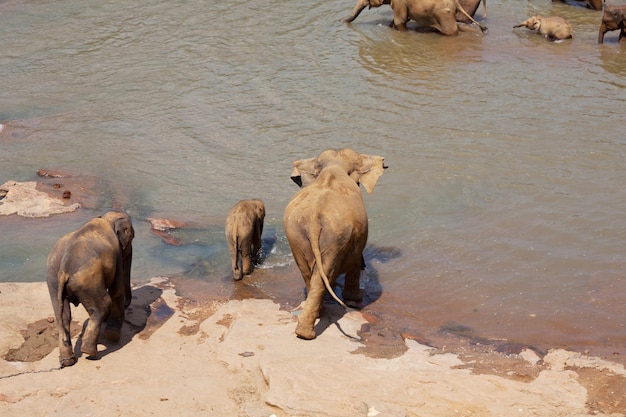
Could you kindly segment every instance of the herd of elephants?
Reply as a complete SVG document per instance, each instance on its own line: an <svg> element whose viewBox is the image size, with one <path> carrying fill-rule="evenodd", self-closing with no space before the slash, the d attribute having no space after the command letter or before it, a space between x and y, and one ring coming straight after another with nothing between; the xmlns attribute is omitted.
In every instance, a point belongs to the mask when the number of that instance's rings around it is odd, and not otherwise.
<svg viewBox="0 0 626 417"><path fill-rule="evenodd" d="M307 296L295 332L301 339L315 339L314 325L323 305L323 298L326 292L345 307L344 303L333 291L336 279L345 273L342 296L345 301L360 302L364 296L360 286L360 274L364 263L362 254L367 241L368 223L360 185L370 194L386 168L383 157L360 154L352 149L328 149L316 157L295 161L292 178L301 188L286 205L283 220L285 233L295 261L306 284ZM105 324L104 337L114 342L119 341L125 312L131 301L131 282L132 244L135 234L131 219L126 213L111 211L91 220L58 240L48 255L46 277L59 335L59 359L61 367L72 366L77 360L73 350L70 331L71 313L70 304L82 304L90 316L82 337L81 351L89 358L97 358L97 344L102 324ZM351 16L343 20L352 23L364 8L389 4L395 13L391 27L406 31L406 23L412 19L420 27L435 30L445 35L457 35L459 28L458 22L476 24L485 32L485 27L472 18L482 0L358 0ZM225 224L225 234L231 256L233 279L240 280L252 271L253 265L261 260L261 237L265 212L263 200L240 200L228 213ZM602 0L583 0L587 7L604 11L597 41L603 43L605 32L620 29L619 40L626 38L625 6L606 5ZM553 40L571 38L573 33L570 25L563 18L534 16L515 26L532 29Z"/></svg>
<svg viewBox="0 0 626 417"><path fill-rule="evenodd" d="M364 264L362 254L367 241L368 221L360 185L370 194L386 168L383 157L362 154L347 148L342 150L328 149L316 157L295 161L291 177L301 188L292 198L285 208L283 220L285 233L296 263L306 284L307 296L295 332L301 339L315 339L314 325L323 305L323 298L327 290L341 305L346 306L333 290L337 277L346 274L342 294L344 300L358 302L364 297L360 285L360 274ZM135 234L130 216L122 211L110 211L89 221L74 231L61 237L48 253L46 278L59 335L59 359L61 367L75 365L77 358L73 351L70 331L71 313L70 303L75 305L82 304L89 316L82 338L81 351L89 358L98 358L97 344L102 325L105 324L103 336L113 342L119 342L126 309L131 303L131 282L132 244ZM228 213L225 223L225 235L232 260L233 280L240 280L252 271L254 263L261 261L261 240L265 210L263 201L258 199L240 200Z"/></svg>
<svg viewBox="0 0 626 417"><path fill-rule="evenodd" d="M365 8L376 8L388 3L393 11L393 20L389 26L401 31L407 31L406 24L410 21L414 21L418 29L435 31L444 35L457 35L460 29L459 22L477 25L484 33L488 29L477 21L473 17L479 7L481 0L358 0L351 15L342 20L346 22L353 22ZM626 5L612 5L606 4L606 0L575 0L593 10L604 11L599 29L598 42L603 43L605 34L609 31L620 30L619 41L626 38L626 21L623 17L626 13ZM536 31L543 36L551 40L561 40L573 38L574 31L569 23L563 18L556 16L544 17L537 15L530 18L513 27L524 27ZM483 0L483 19L487 12L486 0ZM551 0L564 2L566 0Z"/></svg>

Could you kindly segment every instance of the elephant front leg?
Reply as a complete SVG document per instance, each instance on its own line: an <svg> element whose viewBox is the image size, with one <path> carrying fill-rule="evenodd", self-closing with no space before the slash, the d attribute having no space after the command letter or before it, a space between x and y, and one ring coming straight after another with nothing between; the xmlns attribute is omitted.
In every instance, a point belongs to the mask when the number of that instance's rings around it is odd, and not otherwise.
<svg viewBox="0 0 626 417"><path fill-rule="evenodd" d="M107 292L105 292L100 303L93 300L83 300L83 304L89 315L88 323L83 335L82 341L81 352L85 353L89 359L96 359L97 355L97 343L102 323L108 316L111 308L111 300Z"/></svg>
<svg viewBox="0 0 626 417"><path fill-rule="evenodd" d="M119 342L121 335L121 331L124 320L125 311L124 310L124 298L120 296L112 297L112 302L111 307L110 314L107 320L107 324L104 333L106 339L116 343Z"/></svg>
<svg viewBox="0 0 626 417"><path fill-rule="evenodd" d="M364 294L363 290L360 289L360 267L354 267L346 273L345 278L345 283L343 292L343 296L344 300L358 302L362 301Z"/></svg>
<svg viewBox="0 0 626 417"><path fill-rule="evenodd" d="M316 335L314 328L315 321L317 320L322 305L325 288L319 276L316 276L315 278L310 284L307 297L302 311L298 319L298 324L295 332L298 337L308 340L314 339Z"/></svg>

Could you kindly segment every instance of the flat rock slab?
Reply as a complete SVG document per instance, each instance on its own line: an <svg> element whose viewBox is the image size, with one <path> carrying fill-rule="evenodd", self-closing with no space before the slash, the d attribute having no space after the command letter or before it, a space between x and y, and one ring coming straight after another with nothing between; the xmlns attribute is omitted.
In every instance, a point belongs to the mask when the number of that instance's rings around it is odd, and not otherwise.
<svg viewBox="0 0 626 417"><path fill-rule="evenodd" d="M78 203L67 204L64 200L52 196L44 192L37 190L38 183L34 181L24 182L8 181L0 186L0 215L12 215L14 214L25 217L48 217L54 214L68 213L76 210L82 206Z"/></svg>

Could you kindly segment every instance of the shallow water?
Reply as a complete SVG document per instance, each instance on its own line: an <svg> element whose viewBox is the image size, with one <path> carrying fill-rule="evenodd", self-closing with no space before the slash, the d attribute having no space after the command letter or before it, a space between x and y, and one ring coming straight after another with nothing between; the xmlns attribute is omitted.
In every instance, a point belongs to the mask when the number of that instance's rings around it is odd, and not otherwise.
<svg viewBox="0 0 626 417"><path fill-rule="evenodd" d="M98 196L95 207L44 220L0 218L0 281L43 281L46 254L59 236L115 206L132 214L138 234L134 244L133 278L137 283L162 274L209 285L226 298L260 291L275 298L300 300L302 283L293 266L282 228L282 210L297 188L289 178L293 160L315 156L325 148L350 147L362 153L382 155L389 166L372 195L364 195L371 223L364 277L369 312L401 331L432 334L443 326L465 326L481 337L516 341L540 348L563 347L622 357L626 343L626 286L623 248L626 231L625 153L626 57L615 32L608 32L603 46L596 43L600 13L565 4L537 1L489 0L486 36L472 29L450 39L433 33L398 33L386 27L392 15L389 7L367 10L350 26L339 21L351 11L353 1L302 1L253 3L236 0L219 4L190 1L21 1L0 1L0 122L12 128L0 134L0 180L35 181L37 168L56 169L92 178ZM241 198L262 197L268 211L264 236L268 258L257 276L235 286L230 279L228 255L223 237L223 221L229 208ZM533 14L564 16L574 25L576 39L556 44L515 25ZM171 247L149 232L148 217L165 217L191 223L176 234L185 245Z"/></svg>

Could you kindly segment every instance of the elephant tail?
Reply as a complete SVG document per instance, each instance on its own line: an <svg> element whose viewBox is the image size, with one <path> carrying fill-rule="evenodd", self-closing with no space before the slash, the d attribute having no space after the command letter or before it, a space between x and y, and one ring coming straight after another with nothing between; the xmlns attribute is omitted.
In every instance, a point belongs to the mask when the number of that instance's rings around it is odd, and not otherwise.
<svg viewBox="0 0 626 417"><path fill-rule="evenodd" d="M488 28L475 20L472 16L470 16L467 12L458 1L458 0L455 1L458 10L471 21L471 22L479 27L482 33L488 32ZM485 1L483 4L485 8L485 15L486 15L486 0L482 0Z"/></svg>
<svg viewBox="0 0 626 417"><path fill-rule="evenodd" d="M66 271L62 271L59 275L58 282L57 295L58 309L57 314L61 324L63 323L64 307L64 302L63 297L66 285L69 280L69 275Z"/></svg>
<svg viewBox="0 0 626 417"><path fill-rule="evenodd" d="M331 286L328 278L324 271L321 254L319 246L319 241L316 235L314 239L310 239L311 245L312 250L314 254L316 266L321 278L323 281L326 288L333 298L337 302L346 309L348 309L347 305L337 296Z"/></svg>

